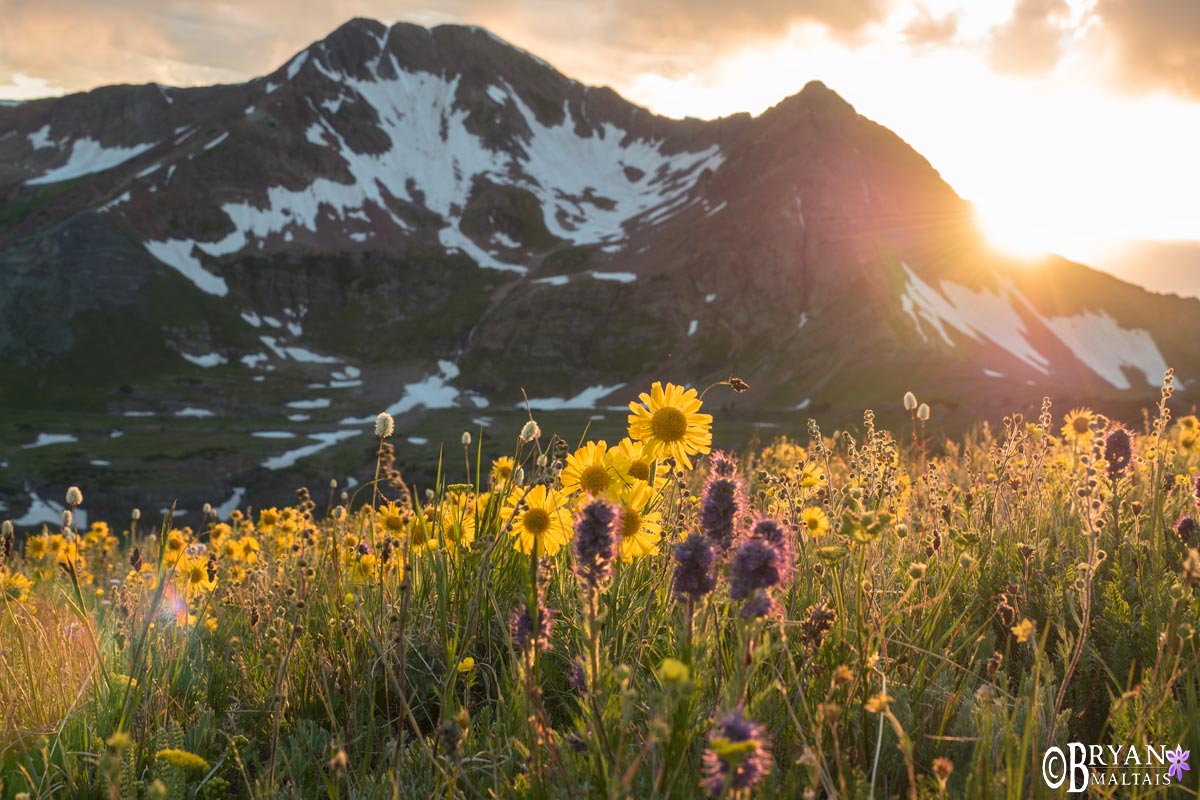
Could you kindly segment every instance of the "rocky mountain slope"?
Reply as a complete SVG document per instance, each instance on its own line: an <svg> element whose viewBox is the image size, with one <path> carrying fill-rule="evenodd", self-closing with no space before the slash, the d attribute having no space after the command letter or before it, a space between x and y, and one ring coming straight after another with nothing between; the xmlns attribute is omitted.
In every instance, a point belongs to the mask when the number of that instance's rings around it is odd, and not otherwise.
<svg viewBox="0 0 1200 800"><path fill-rule="evenodd" d="M234 503L240 490L346 478L370 456L369 421L385 407L401 418L403 463L426 464L465 427L485 428L518 412L524 387L539 412L589 410L599 429L621 424L619 408L653 377L704 385L736 373L755 387L728 412L731 419L801 429L808 414L838 422L867 405L892 407L906 389L916 390L947 421L1033 406L1045 395L1129 410L1154 399L1164 368L1176 367L1183 399L1200 375L1200 301L1157 295L1057 257L1032 266L1007 261L983 246L967 206L922 156L816 81L761 115L705 121L658 118L606 89L585 86L479 28L425 28L355 19L266 76L238 85L180 89L152 85L107 87L61 98L0 106L0 419L0 502L29 524L53 512L45 496L67 482L90 482L116 502L164 503L219 485Z"/></svg>

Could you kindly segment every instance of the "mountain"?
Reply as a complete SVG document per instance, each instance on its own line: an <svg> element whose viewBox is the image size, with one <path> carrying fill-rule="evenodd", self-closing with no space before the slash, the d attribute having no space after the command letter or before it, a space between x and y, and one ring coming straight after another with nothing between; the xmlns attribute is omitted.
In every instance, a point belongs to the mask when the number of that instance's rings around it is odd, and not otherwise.
<svg viewBox="0 0 1200 800"><path fill-rule="evenodd" d="M765 112L707 121L659 118L605 88L586 87L479 27L394 25L354 19L268 75L243 84L192 88L116 86L0 107L0 456L0 502L27 524L51 515L61 486L81 482L114 507L208 500L237 502L249 486L270 495L302 482L363 479L375 452L369 423L382 408L399 416L402 465L428 470L440 441L456 442L462 429L496 427L521 413L523 387L538 415L589 410L600 432L621 426L620 408L653 378L703 385L737 374L754 386L745 396L715 395L730 445L760 423L802 432L808 414L841 425L867 406L893 410L909 388L931 403L943 425L1037 405L1043 395L1129 411L1153 401L1166 365L1175 367L1184 400L1200 377L1200 301L1154 294L1059 257L1031 267L1006 260L983 245L968 207L921 155L817 81Z"/></svg>

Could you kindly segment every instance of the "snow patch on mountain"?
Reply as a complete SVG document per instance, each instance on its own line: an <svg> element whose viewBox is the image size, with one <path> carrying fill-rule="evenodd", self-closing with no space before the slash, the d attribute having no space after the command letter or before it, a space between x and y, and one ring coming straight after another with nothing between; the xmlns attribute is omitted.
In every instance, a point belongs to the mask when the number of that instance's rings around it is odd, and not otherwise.
<svg viewBox="0 0 1200 800"><path fill-rule="evenodd" d="M1123 329L1106 311L1094 312L1089 311L1075 316L1045 319L1045 323L1072 351L1084 364L1119 390L1132 388L1122 368L1129 367L1142 374L1151 386L1159 384L1167 368L1167 364L1149 333L1142 329ZM1182 383L1176 378L1176 388L1182 388Z"/></svg>
<svg viewBox="0 0 1200 800"><path fill-rule="evenodd" d="M902 309L911 317L918 332L925 341L929 341L929 332L936 332L949 347L955 344L948 331L952 329L978 342L988 340L1043 374L1050 374L1051 362L1029 343L1026 319L1037 320L1093 372L1118 389L1130 389L1131 385L1122 368L1129 367L1142 374L1150 386L1159 384L1168 366L1150 334L1146 330L1122 328L1106 311L1090 311L1067 317L1044 317L1007 279L996 277L996 291L985 289L975 290L941 279L938 290L924 282L907 264L901 263L908 281L901 298Z"/></svg>
<svg viewBox="0 0 1200 800"><path fill-rule="evenodd" d="M990 341L1044 374L1048 373L1049 361L1028 342L1025 322L1010 303L1011 297L1021 297L1009 284L999 279L999 292L983 289L976 291L945 280L939 281L940 291L927 284L906 264L901 264L909 281L901 298L903 309L913 320L919 334L928 342L927 326L934 331L951 347L955 345L946 328L951 328L977 342Z"/></svg>
<svg viewBox="0 0 1200 800"><path fill-rule="evenodd" d="M309 438L316 441L316 443L288 451L280 455L269 458L262 462L262 467L274 471L292 466L302 459L333 446L340 442L360 434L362 432L355 430L341 430L333 432L310 434Z"/></svg>
<svg viewBox="0 0 1200 800"><path fill-rule="evenodd" d="M26 181L26 185L45 185L79 177L111 169L137 156L155 146L157 142L152 142L125 147L105 147L93 139L86 137L73 141L71 152L66 163L50 170L40 176Z"/></svg>
<svg viewBox="0 0 1200 800"><path fill-rule="evenodd" d="M193 355L185 353L180 353L181 356L188 361L198 366L206 368L210 368L222 365L227 363L227 359L219 353L211 353L200 355Z"/></svg>
<svg viewBox="0 0 1200 800"><path fill-rule="evenodd" d="M50 125L46 124L41 128L27 135L27 139L35 150L44 149L53 146L54 142L50 135Z"/></svg>
<svg viewBox="0 0 1200 800"><path fill-rule="evenodd" d="M554 234L582 245L623 237L626 223L649 212L666 217L692 202L691 191L704 170L716 170L725 160L716 145L698 152L664 153L662 141L630 140L627 132L608 122L591 136L579 136L568 106L563 123L545 127L513 90L495 85L487 90L495 102L511 102L531 129L523 152L509 153L492 149L465 126L469 111L456 105L460 78L404 70L389 53L395 77L363 79L335 72L314 57L310 64L347 93L355 94L373 109L392 147L379 155L355 152L315 105L309 105L318 118L303 132L308 143L337 151L351 177L348 183L320 177L304 188L268 187L264 201L234 201L221 206L235 230L218 241L194 243L207 255L218 257L234 253L273 234L290 235L293 228L315 231L321 220L369 219L368 204L385 212L402 230L409 227L391 208L396 200L423 205L445 221L438 239L447 250L461 251L485 268L524 272L524 266L505 262L470 240L460 229L461 213L479 176L527 189L540 200L546 224ZM166 242L163 250L176 257L172 266L194 268L191 246ZM286 70L291 78L308 60L307 51L295 57ZM190 261L178 257L180 248L189 254ZM505 247L517 244L496 238Z"/></svg>
<svg viewBox="0 0 1200 800"><path fill-rule="evenodd" d="M535 398L528 401L529 408L533 410L570 410L593 409L601 398L624 387L624 383L611 386L593 386L588 388L571 398ZM526 405L522 402L517 405L522 408Z"/></svg>
<svg viewBox="0 0 1200 800"><path fill-rule="evenodd" d="M158 261L176 270L202 291L220 297L228 295L228 287L224 279L207 271L193 253L197 243L189 238L159 241L148 241L143 244Z"/></svg>

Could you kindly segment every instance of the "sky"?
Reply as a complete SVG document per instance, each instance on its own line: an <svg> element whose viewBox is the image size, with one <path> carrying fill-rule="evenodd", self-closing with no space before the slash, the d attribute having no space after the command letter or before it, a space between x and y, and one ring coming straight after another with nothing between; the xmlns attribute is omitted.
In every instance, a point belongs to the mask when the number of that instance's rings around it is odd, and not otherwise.
<svg viewBox="0 0 1200 800"><path fill-rule="evenodd" d="M542 0L406 2L399 0L0 0L0 98L18 99L81 90L116 82L186 85L241 81L270 71L354 15L422 24L465 23L482 25L585 83L611 86L626 97L663 115L709 118L744 111L758 114L817 78L842 95L863 114L893 130L925 156L960 195L974 203L983 228L996 247L1022 256L1052 251L1096 265L1136 271L1141 242L1171 242L1200 271L1200 0L742 0Z"/></svg>

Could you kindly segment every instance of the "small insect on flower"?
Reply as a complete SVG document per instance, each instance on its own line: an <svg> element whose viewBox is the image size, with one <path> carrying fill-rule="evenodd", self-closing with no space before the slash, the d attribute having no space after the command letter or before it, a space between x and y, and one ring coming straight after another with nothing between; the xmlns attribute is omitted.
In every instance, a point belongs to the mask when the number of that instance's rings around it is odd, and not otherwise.
<svg viewBox="0 0 1200 800"><path fill-rule="evenodd" d="M388 438L392 436L394 432L394 420L390 413L382 412L376 417L375 424L375 436L382 439Z"/></svg>

